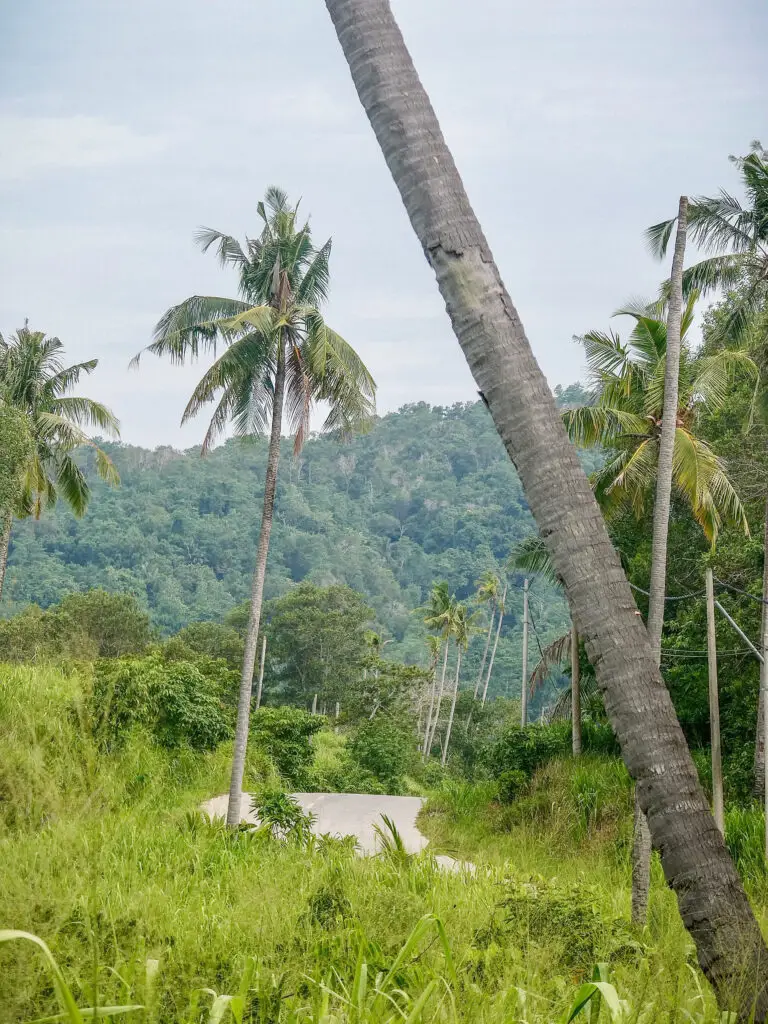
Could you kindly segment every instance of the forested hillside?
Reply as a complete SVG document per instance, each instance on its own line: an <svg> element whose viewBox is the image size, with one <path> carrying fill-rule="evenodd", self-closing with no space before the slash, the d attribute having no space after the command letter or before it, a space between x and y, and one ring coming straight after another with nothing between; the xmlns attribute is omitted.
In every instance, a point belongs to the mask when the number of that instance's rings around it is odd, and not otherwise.
<svg viewBox="0 0 768 1024"><path fill-rule="evenodd" d="M364 594L374 608L381 628L398 641L392 653L410 660L423 659L421 616L412 615L436 580L445 579L460 598L471 594L478 574L503 562L514 543L533 531L532 521L517 477L482 402L445 408L417 404L380 418L370 432L341 445L332 437L312 438L296 461L285 441L266 589L267 599L282 594L293 583L307 578L319 584L345 583ZM151 451L123 444L105 444L121 475L121 487L111 489L93 476L92 499L85 518L77 520L63 503L39 521L21 521L14 530L3 613L7 616L31 601L46 607L74 589L96 587L133 592L149 609L155 626L165 634L198 619L218 619L249 594L266 456L266 440L230 440L203 459L197 449L182 453L164 447ZM556 634L567 618L561 598L539 581L533 591L532 610L542 640ZM515 591L508 603L510 611L498 655L499 678L518 673L520 595ZM561 395L569 403L579 396L572 387ZM476 642L469 651L470 665L482 645Z"/></svg>

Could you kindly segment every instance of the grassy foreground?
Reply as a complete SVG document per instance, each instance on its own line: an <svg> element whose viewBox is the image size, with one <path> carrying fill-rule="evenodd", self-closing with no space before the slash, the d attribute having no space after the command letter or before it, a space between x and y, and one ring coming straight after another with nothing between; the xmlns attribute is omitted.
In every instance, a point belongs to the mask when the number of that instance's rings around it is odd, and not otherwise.
<svg viewBox="0 0 768 1024"><path fill-rule="evenodd" d="M114 755L99 753L79 704L86 677L53 669L0 668L0 928L23 929L48 942L79 1007L141 1005L126 1020L177 1022L221 1019L226 1013L246 1021L538 1021L566 1020L591 994L592 1019L720 1021L670 894L656 876L648 928L640 935L627 928L629 785L620 765L590 758L574 773L572 764L554 763L539 774L529 795L504 810L492 806L484 787L453 783L433 795L421 818L435 845L478 865L474 875L439 872L430 856L358 858L339 844L320 844L308 850L211 826L195 811L202 799L227 789L228 747L211 754L160 751L139 733ZM0 1022L30 1021L60 1012L56 989L39 947L20 939L0 944ZM250 783L258 782L265 760L255 750ZM586 987L598 962L597 986Z"/></svg>

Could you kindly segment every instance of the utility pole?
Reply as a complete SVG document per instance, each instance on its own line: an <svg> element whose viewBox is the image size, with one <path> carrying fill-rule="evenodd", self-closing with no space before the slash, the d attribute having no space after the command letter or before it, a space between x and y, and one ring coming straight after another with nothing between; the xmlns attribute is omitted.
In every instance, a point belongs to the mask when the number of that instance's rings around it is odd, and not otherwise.
<svg viewBox="0 0 768 1024"><path fill-rule="evenodd" d="M572 729L572 752L574 757L580 756L582 749L581 700L580 685L579 645L578 634L575 624L572 623L571 632L571 707Z"/></svg>
<svg viewBox="0 0 768 1024"><path fill-rule="evenodd" d="M261 652L259 672L257 694L256 705L256 709L260 708L262 697L263 679L264 675L266 646L267 640L266 635L264 635L262 641L262 648Z"/></svg>
<svg viewBox="0 0 768 1024"><path fill-rule="evenodd" d="M522 653L522 677L521 700L521 724L524 729L528 725L528 636L529 614L528 606L529 604L529 580L525 578L523 590L523 630Z"/></svg>
<svg viewBox="0 0 768 1024"><path fill-rule="evenodd" d="M720 725L715 624L715 603L712 571L709 567L706 571L707 629L707 646L710 720L713 800L713 810L715 821L720 830L724 835L724 809L720 730Z"/></svg>

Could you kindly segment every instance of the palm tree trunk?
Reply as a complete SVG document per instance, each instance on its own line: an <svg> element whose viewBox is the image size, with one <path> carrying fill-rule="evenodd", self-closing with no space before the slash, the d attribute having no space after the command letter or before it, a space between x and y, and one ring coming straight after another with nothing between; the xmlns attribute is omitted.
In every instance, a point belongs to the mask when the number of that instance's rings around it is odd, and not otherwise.
<svg viewBox="0 0 768 1024"><path fill-rule="evenodd" d="M9 511L2 516L2 532L0 532L0 599L2 599L3 589L7 566L9 547L12 525L12 513Z"/></svg>
<svg viewBox="0 0 768 1024"><path fill-rule="evenodd" d="M572 624L571 633L571 708L572 730L572 752L574 757L580 756L582 749L581 696L580 678L579 645L578 630Z"/></svg>
<svg viewBox="0 0 768 1024"><path fill-rule="evenodd" d="M760 669L760 682L756 731L754 774L754 795L762 802L765 798L766 789L765 770L765 740L766 736L765 721L765 693L768 686L768 664L766 660L765 651L761 650L764 659ZM762 613L762 627L761 636L765 639L768 632L768 578L768 495L765 506L764 541L764 558L762 596L763 600Z"/></svg>
<svg viewBox="0 0 768 1024"><path fill-rule="evenodd" d="M477 700L478 695L483 679L485 667L494 625L495 615L495 606L491 604L491 616L487 635L477 680L475 686L473 699Z"/></svg>
<svg viewBox="0 0 768 1024"><path fill-rule="evenodd" d="M429 709L427 716L424 740L423 759L425 761L429 758L434 730L433 723L433 715L435 712L435 704L437 685L437 675L435 671L435 677L432 685ZM442 695L447 667L448 649L448 640L446 637L445 644L440 689L440 700L442 699ZM438 702L438 707L435 719L439 716L439 699Z"/></svg>
<svg viewBox="0 0 768 1024"><path fill-rule="evenodd" d="M667 548L678 403L682 305L682 280L687 228L687 197L680 197L676 239L671 272L667 331L663 412L659 448L654 516L647 629L656 664L660 665L666 589ZM632 865L632 920L642 925L646 918L649 893L652 844L647 822L636 792Z"/></svg>
<svg viewBox="0 0 768 1024"><path fill-rule="evenodd" d="M481 706L485 706L489 684L491 678L496 652L498 646L504 615L507 586L505 585L498 611L498 618L497 629L493 647L483 690Z"/></svg>
<svg viewBox="0 0 768 1024"><path fill-rule="evenodd" d="M263 509L252 588L250 609L241 676L227 817L227 826L235 828L241 819L242 787L248 736L254 671L267 560L273 516L279 458L285 381L285 360L284 341L281 337L278 347L270 438L264 488Z"/></svg>
<svg viewBox="0 0 768 1024"><path fill-rule="evenodd" d="M682 918L696 945L700 963L724 1006L736 999L738 1014L746 1020L756 1000L756 1019L768 1014L768 953L742 885L712 816L635 602L575 449L570 445L562 421L475 216L429 100L419 80L387 0L325 0L356 87L425 254L434 271L458 340L524 487L528 503L558 573L604 697L607 712L635 784L669 883L676 891Z"/></svg>
<svg viewBox="0 0 768 1024"><path fill-rule="evenodd" d="M447 759L457 699L459 684L462 655L461 645L457 645L457 661L453 693L451 707L446 732L445 742L443 747L442 758L442 765L445 766Z"/></svg>
<svg viewBox="0 0 768 1024"><path fill-rule="evenodd" d="M435 735L440 716L443 696L444 696L449 644L449 639L446 635L445 644L445 651L440 683L436 699L433 716L431 721L428 741L426 755L428 757L434 742Z"/></svg>

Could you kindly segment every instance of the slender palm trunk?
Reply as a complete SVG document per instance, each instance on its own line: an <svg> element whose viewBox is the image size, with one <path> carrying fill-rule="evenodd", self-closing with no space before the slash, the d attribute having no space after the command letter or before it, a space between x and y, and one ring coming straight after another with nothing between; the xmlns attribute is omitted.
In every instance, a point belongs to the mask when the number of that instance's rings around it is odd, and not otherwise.
<svg viewBox="0 0 768 1024"><path fill-rule="evenodd" d="M489 684L491 678L496 652L498 646L504 615L507 586L505 585L498 611L498 620L496 633L484 685L481 704L484 708L486 702Z"/></svg>
<svg viewBox="0 0 768 1024"><path fill-rule="evenodd" d="M261 705L265 664L265 660L267 641L266 635L263 635L259 667L258 685L257 690L256 709L259 709Z"/></svg>
<svg viewBox="0 0 768 1024"><path fill-rule="evenodd" d="M426 721L426 725L424 739L423 758L426 762L430 754L433 731L433 714L435 714L435 703L437 687L437 671L436 669L431 690L430 703ZM448 649L448 641L446 637L445 643L440 688L440 699L442 699L442 695L447 667ZM435 718L439 716L439 699L437 711Z"/></svg>
<svg viewBox="0 0 768 1024"><path fill-rule="evenodd" d="M238 826L241 816L242 788L249 727L254 671L267 560L273 516L279 458L285 381L285 359L284 342L281 337L278 349L269 446L264 488L263 509L252 588L250 608L241 676L227 817L227 826L234 827Z"/></svg>
<svg viewBox="0 0 768 1024"><path fill-rule="evenodd" d="M754 774L754 794L759 800L764 800L766 792L765 773L765 740L766 736L765 719L765 694L768 687L768 663L765 657L765 651L761 650L764 659L760 669L760 682L756 731ZM762 595L763 600L761 634L764 640L768 634L768 580L768 497L766 497L764 532L764 557Z"/></svg>
<svg viewBox="0 0 768 1024"><path fill-rule="evenodd" d="M687 228L687 198L681 196L670 283L671 290L668 311L663 412L659 448L654 516L647 630L657 667L660 663L666 589L667 545L673 473L673 464L678 408L679 370L681 339L682 295L682 280ZM652 842L647 822L636 791L632 864L632 918L635 923L645 923L649 895Z"/></svg>
<svg viewBox="0 0 768 1024"><path fill-rule="evenodd" d="M486 663L493 631L495 618L495 605L492 604L490 621L480 667L474 690L473 700L477 700L480 688L482 684L484 675L484 671Z"/></svg>
<svg viewBox="0 0 768 1024"><path fill-rule="evenodd" d="M457 661L452 699L451 707L446 732L445 742L443 746L442 759L442 765L445 766L447 760L450 741L459 687L462 652L461 646L457 644Z"/></svg>
<svg viewBox="0 0 768 1024"><path fill-rule="evenodd" d="M445 651L440 683L431 722L426 752L426 756L428 757L434 743L435 735L439 721L444 693L447 670L448 653L449 645L449 639L446 635L445 642Z"/></svg>
<svg viewBox="0 0 768 1024"><path fill-rule="evenodd" d="M574 757L580 756L582 750L581 696L580 677L579 648L578 630L572 624L571 633L571 708L572 730L572 752Z"/></svg>
<svg viewBox="0 0 768 1024"><path fill-rule="evenodd" d="M0 599L2 599L3 589L7 566L8 555L12 524L12 513L9 511L2 515L0 519L1 526L0 539Z"/></svg>
<svg viewBox="0 0 768 1024"><path fill-rule="evenodd" d="M701 966L725 1007L733 1003L740 1018L764 1019L768 1010L768 953L737 872L715 824L629 586L575 449L570 445L562 421L475 216L429 100L419 80L387 0L325 0L356 87L426 257L434 271L455 332L500 435L520 475L530 507L560 578L603 695L607 712L636 785L668 881L677 893L682 918L696 945Z"/></svg>

